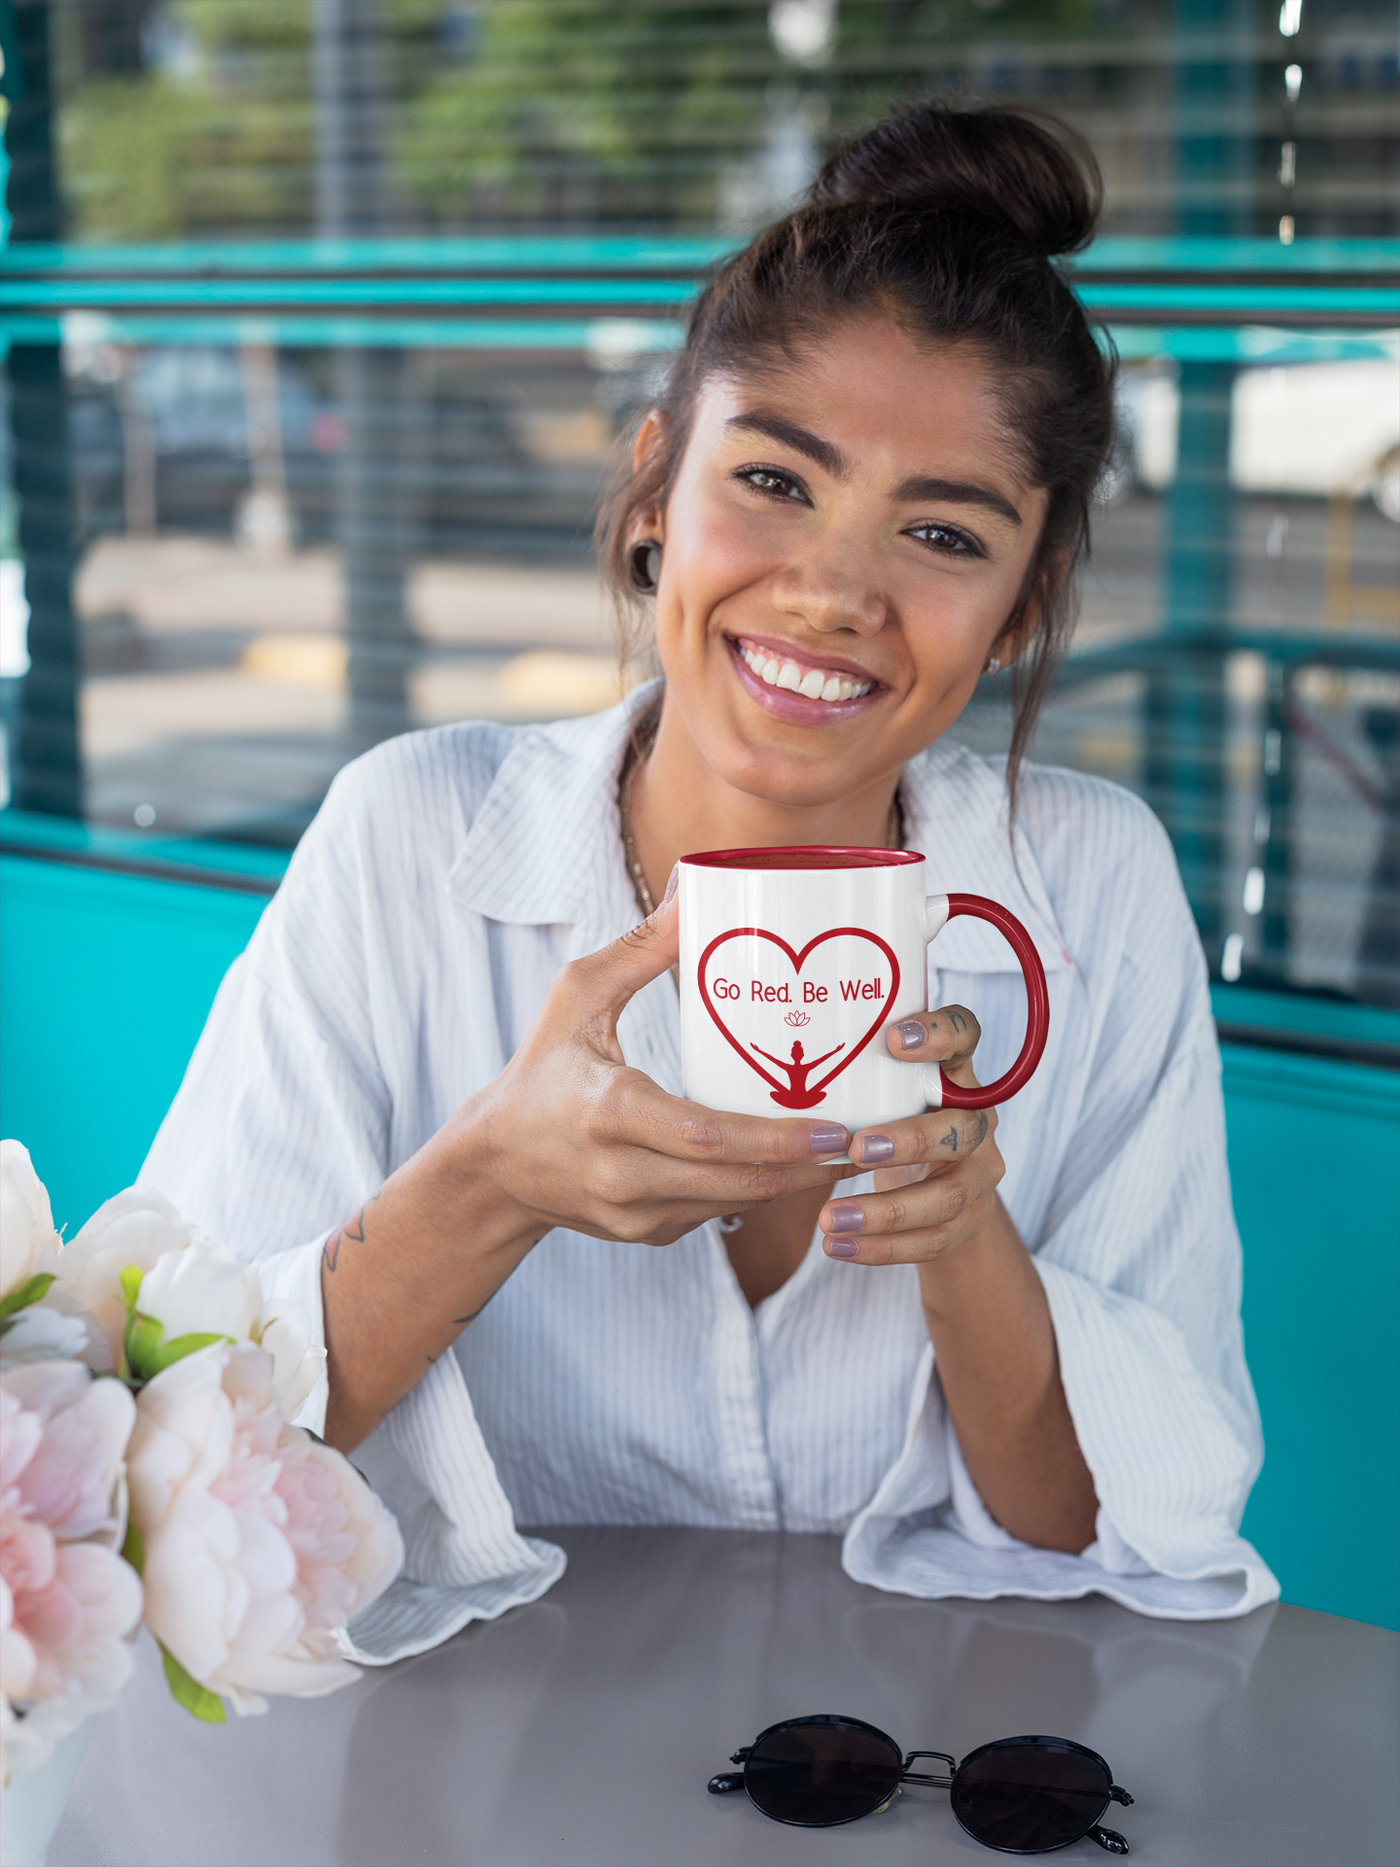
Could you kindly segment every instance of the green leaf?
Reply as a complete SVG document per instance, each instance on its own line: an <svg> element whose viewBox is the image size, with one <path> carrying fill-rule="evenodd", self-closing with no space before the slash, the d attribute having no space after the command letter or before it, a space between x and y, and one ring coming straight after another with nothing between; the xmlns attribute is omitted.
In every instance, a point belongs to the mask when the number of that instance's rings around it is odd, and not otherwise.
<svg viewBox="0 0 1400 1867"><path fill-rule="evenodd" d="M221 1698L198 1683L160 1642L164 1672L171 1692L176 1701L197 1719L213 1724L221 1724L227 1721Z"/></svg>
<svg viewBox="0 0 1400 1867"><path fill-rule="evenodd" d="M0 1301L0 1319L6 1319L40 1300L56 1280L54 1274L40 1273L32 1277L12 1291Z"/></svg>
<svg viewBox="0 0 1400 1867"><path fill-rule="evenodd" d="M234 1339L219 1333L190 1333L159 1345L152 1358L152 1374L157 1373L188 1355L213 1344Z"/></svg>
<svg viewBox="0 0 1400 1867"><path fill-rule="evenodd" d="M126 1534L120 1554L139 1574L143 1574L145 1556L144 1543L134 1518L129 1515Z"/></svg>
<svg viewBox="0 0 1400 1867"><path fill-rule="evenodd" d="M120 1272L119 1280L129 1314L134 1312L135 1306L144 1274L138 1265L129 1265Z"/></svg>
<svg viewBox="0 0 1400 1867"><path fill-rule="evenodd" d="M127 1362L132 1376L139 1381L149 1380L159 1370L153 1364L164 1337L163 1324L133 1309L128 1316L124 1343Z"/></svg>

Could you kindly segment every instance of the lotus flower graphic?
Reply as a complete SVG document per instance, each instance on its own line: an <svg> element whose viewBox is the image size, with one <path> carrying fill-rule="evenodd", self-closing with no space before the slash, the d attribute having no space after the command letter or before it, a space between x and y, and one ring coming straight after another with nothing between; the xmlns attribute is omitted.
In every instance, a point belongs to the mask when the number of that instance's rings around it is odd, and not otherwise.
<svg viewBox="0 0 1400 1867"><path fill-rule="evenodd" d="M786 1025L796 1028L802 1027L810 1023L810 1015L803 1011L795 1009L787 1014L783 1020Z"/></svg>

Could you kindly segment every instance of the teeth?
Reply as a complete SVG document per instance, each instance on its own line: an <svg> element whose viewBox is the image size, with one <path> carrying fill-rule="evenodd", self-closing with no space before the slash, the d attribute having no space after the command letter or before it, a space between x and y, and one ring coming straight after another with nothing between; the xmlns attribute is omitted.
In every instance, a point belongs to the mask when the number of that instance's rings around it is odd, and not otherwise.
<svg viewBox="0 0 1400 1867"><path fill-rule="evenodd" d="M854 682L843 676L803 667L792 660L780 661L759 651L741 647L740 652L746 664L767 685L830 703L848 701L868 693L874 685L872 681Z"/></svg>

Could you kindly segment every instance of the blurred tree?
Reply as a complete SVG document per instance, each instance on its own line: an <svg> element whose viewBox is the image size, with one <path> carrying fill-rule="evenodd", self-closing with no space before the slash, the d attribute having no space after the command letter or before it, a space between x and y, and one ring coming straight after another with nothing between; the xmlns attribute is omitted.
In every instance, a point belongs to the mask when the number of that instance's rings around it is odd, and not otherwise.
<svg viewBox="0 0 1400 1867"><path fill-rule="evenodd" d="M308 89L307 8L281 0L174 0L157 8L108 2L105 11L138 14L140 60L106 61L90 32L61 36L64 102L61 114L61 162L72 233L79 238L110 240L166 238L245 229L302 231L309 215L313 121Z"/></svg>
<svg viewBox="0 0 1400 1867"><path fill-rule="evenodd" d="M397 154L405 187L436 220L668 223L713 220L717 175L725 159L748 150L762 121L764 90L783 69L769 34L765 7L752 4L664 5L631 0L512 0L507 4L451 9L443 16L463 46L457 63L434 77L405 108ZM470 20L469 36L456 23Z"/></svg>
<svg viewBox="0 0 1400 1867"><path fill-rule="evenodd" d="M1096 144L1110 180L1111 230L1167 233L1175 228L1172 153L1173 0L383 0L388 159L406 230L528 223L741 229L777 209L834 143L899 102L929 94L1035 104L1076 120ZM63 112L62 163L71 232L93 239L308 232L315 224L315 133L310 70L310 0L53 0ZM1309 9L1308 96L1316 127L1301 132L1296 231L1384 232L1395 216L1373 204L1394 141L1386 118L1395 60L1348 50L1393 16L1393 0L1350 0L1347 9ZM1278 143L1260 119L1247 144L1244 220L1260 233L1276 225ZM1263 103L1282 89L1283 46L1271 0L1242 0ZM1308 153L1326 131L1326 164Z"/></svg>

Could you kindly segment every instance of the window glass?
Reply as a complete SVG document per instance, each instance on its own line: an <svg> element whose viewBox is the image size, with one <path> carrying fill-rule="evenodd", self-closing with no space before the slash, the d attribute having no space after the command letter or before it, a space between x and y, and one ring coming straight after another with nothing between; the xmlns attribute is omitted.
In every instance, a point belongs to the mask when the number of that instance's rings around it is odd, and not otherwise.
<svg viewBox="0 0 1400 1867"><path fill-rule="evenodd" d="M619 667L591 559L590 530L615 442L657 388L705 267L802 192L825 152L895 103L928 95L1042 106L1077 126L1095 149L1108 185L1103 235L1073 276L1123 356L1121 458L1101 494L1075 652L1045 715L1036 756L1115 779L1146 796L1170 829L1216 979L1400 1004L1397 700L1400 696L1400 422L1396 392L1396 16L1393 4L1201 0L767 0L721 5L569 0L54 0L19 0L6 64L8 207L0 699L11 804L135 831L292 846L344 760L391 733L463 718L539 721L607 706L640 669ZM955 730L979 749L1005 748L1010 711L992 679Z"/></svg>

